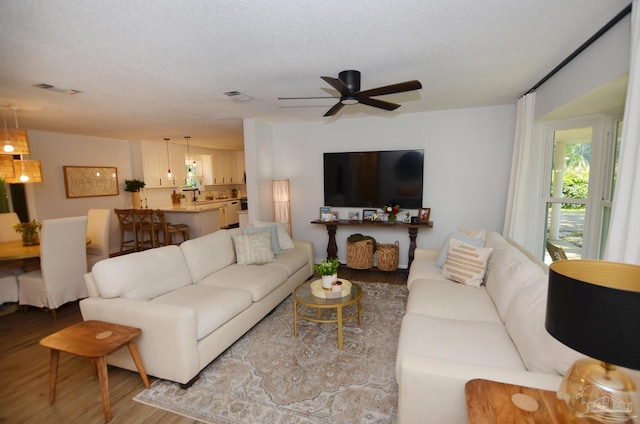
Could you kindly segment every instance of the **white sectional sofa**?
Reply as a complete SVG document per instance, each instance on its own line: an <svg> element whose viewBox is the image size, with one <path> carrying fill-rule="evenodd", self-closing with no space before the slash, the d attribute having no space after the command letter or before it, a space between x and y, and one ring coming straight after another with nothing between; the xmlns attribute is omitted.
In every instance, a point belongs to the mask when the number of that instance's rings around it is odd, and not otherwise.
<svg viewBox="0 0 640 424"><path fill-rule="evenodd" d="M313 244L308 241L283 240L282 227L278 231L245 235L242 229L223 230L184 242L179 246L167 246L99 261L85 277L89 297L79 303L84 320L101 320L141 328L142 333L136 341L143 363L148 374L188 386L195 380L202 369L257 323L290 294L295 287L310 277L313 272ZM279 244L274 242L273 251L284 249L275 255L274 260L261 264L238 264L236 252L239 239L233 236L261 238L268 233L269 244L276 233L280 235ZM109 364L135 371L135 366L126 349L121 349L108 357ZM269 250L259 245L251 250L259 256ZM247 260L243 251L243 263Z"/></svg>
<svg viewBox="0 0 640 424"><path fill-rule="evenodd" d="M558 390L562 376L581 355L560 343L547 333L544 327L548 273L547 266L511 241L507 241L498 234L493 232L485 234L484 247L492 248L483 285L476 287L458 283L442 277L442 268L436 265L440 250L416 249L408 280L409 295L406 313L402 322L396 364L396 378L399 388L398 423L467 423L467 415L464 388L466 381L479 378L551 390Z"/></svg>

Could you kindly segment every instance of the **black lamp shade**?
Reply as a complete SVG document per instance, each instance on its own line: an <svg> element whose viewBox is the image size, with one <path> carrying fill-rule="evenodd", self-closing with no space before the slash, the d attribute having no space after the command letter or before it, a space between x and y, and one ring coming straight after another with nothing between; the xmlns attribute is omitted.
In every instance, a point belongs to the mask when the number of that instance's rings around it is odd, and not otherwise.
<svg viewBox="0 0 640 424"><path fill-rule="evenodd" d="M552 336L564 344L588 356L611 364L634 369L640 369L640 266L628 264L591 260L565 260L552 263L550 269L545 327Z"/></svg>

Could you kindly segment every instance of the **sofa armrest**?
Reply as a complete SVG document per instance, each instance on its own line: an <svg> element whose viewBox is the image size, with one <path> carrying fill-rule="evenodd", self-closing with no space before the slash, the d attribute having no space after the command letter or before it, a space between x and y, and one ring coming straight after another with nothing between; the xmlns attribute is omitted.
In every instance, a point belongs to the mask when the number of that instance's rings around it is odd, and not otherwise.
<svg viewBox="0 0 640 424"><path fill-rule="evenodd" d="M294 247L298 249L302 249L306 251L308 256L308 261L310 273L313 274L314 254L314 249L313 242L306 240L293 240L294 244Z"/></svg>
<svg viewBox="0 0 640 424"><path fill-rule="evenodd" d="M181 306L121 298L104 299L99 297L90 297L80 301L80 309L84 320L100 320L139 328L143 331L136 341L143 363L148 374L185 384L198 373L200 368L197 340L197 325L195 312L190 308ZM132 370L136 369L127 352L123 354L110 356L111 363Z"/></svg>
<svg viewBox="0 0 640 424"><path fill-rule="evenodd" d="M431 259L435 261L437 258L439 254L439 249L423 248L416 248L414 254L414 260L419 259Z"/></svg>
<svg viewBox="0 0 640 424"><path fill-rule="evenodd" d="M527 371L504 369L416 355L407 354L399 359L397 379L399 388L398 405L398 424L423 423L427 413L430 422L451 423L467 423L466 401L464 388L467 381L474 379L484 379L554 391L559 388L562 377L558 375L535 373Z"/></svg>

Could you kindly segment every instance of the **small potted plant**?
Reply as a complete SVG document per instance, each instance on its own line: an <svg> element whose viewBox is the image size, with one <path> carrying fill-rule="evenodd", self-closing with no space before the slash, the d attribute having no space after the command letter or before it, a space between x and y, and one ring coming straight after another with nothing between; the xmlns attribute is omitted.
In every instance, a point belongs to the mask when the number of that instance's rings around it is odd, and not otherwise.
<svg viewBox="0 0 640 424"><path fill-rule="evenodd" d="M16 232L21 234L23 243L24 246L39 245L39 236L38 231L41 227L41 224L35 220L24 223L19 223L14 225L13 227Z"/></svg>
<svg viewBox="0 0 640 424"><path fill-rule="evenodd" d="M125 179L125 186L124 190L132 193L132 204L133 208L138 208L142 206L140 199L140 195L139 193L142 188L144 188L145 184L144 182L136 179L128 180Z"/></svg>
<svg viewBox="0 0 640 424"><path fill-rule="evenodd" d="M388 205L383 205L382 209L385 214L388 214L388 221L396 221L397 217L397 215L400 211L400 205L396 204L392 204Z"/></svg>
<svg viewBox="0 0 640 424"><path fill-rule="evenodd" d="M237 198L238 196L238 190L236 188L232 188L231 190L231 194L232 198Z"/></svg>
<svg viewBox="0 0 640 424"><path fill-rule="evenodd" d="M337 280L337 272L340 265L338 258L332 258L327 260L323 260L323 262L319 264L314 264L314 270L322 276L322 285L324 289L330 290L333 282Z"/></svg>

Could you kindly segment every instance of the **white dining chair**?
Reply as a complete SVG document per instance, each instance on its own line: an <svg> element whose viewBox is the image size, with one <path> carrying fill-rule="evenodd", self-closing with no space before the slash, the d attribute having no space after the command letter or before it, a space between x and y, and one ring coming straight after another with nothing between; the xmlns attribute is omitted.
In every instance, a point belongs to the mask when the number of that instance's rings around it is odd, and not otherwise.
<svg viewBox="0 0 640 424"><path fill-rule="evenodd" d="M18 276L19 290L19 305L24 306L31 306L48 308L52 312L53 318L57 318L56 308L68 302L87 297L87 292L84 280L84 275L87 271L86 247L87 225L87 216L43 220L42 226L40 252L40 269L27 272Z"/></svg>
<svg viewBox="0 0 640 424"><path fill-rule="evenodd" d="M9 302L18 302L18 286L17 275L23 273L22 267L23 261L9 261L0 263L0 305ZM13 225L21 223L18 215L13 211L8 213L0 213L0 242L17 241L21 241L21 235L14 230Z"/></svg>
<svg viewBox="0 0 640 424"><path fill-rule="evenodd" d="M90 244L86 247L87 257L87 269L90 271L95 263L109 257L109 239L112 209L90 209L87 214L87 236L90 240Z"/></svg>

